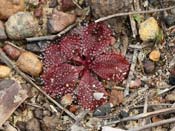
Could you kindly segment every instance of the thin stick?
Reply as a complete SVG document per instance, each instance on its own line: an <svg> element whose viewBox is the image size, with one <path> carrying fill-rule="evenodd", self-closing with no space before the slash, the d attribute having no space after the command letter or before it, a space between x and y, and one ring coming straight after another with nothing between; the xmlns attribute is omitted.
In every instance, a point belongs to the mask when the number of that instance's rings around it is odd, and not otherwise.
<svg viewBox="0 0 175 131"><path fill-rule="evenodd" d="M51 97L47 94L38 86L25 74L10 60L2 50L0 47L0 56L1 60L5 63L11 68L13 69L20 75L28 82L33 86L39 91L49 100L62 110L68 114L69 116L75 120L76 120L76 116L72 113L66 109Z"/></svg>
<svg viewBox="0 0 175 131"><path fill-rule="evenodd" d="M149 104L148 107L161 106L172 106L174 104L161 103L159 104ZM144 108L144 105L138 105L136 106L135 106L129 109L143 108Z"/></svg>
<svg viewBox="0 0 175 131"><path fill-rule="evenodd" d="M126 121L136 120L148 117L150 117L162 114L166 114L170 113L175 112L175 107L171 107L171 108L162 109L157 111L150 112L142 114L137 115L124 118L119 120L113 121L106 123L104 124L106 125L110 125L115 124Z"/></svg>
<svg viewBox="0 0 175 131"><path fill-rule="evenodd" d="M123 13L119 13L115 14L100 18L100 19L95 20L96 23L103 21L105 21L112 18L122 16L132 15L136 14L140 14L151 13L164 11L173 9L174 7L175 9L175 6L170 6L172 7L163 8L152 10L138 11L129 12Z"/></svg>
<svg viewBox="0 0 175 131"><path fill-rule="evenodd" d="M5 41L5 44L8 44L12 46L21 51L26 51L24 49L17 46L11 42L7 41Z"/></svg>
<svg viewBox="0 0 175 131"><path fill-rule="evenodd" d="M125 96L128 96L129 94L129 87L132 77L133 77L133 73L134 73L137 61L138 51L139 50L135 49L134 52L131 65L128 77L126 87L124 93Z"/></svg>
<svg viewBox="0 0 175 131"><path fill-rule="evenodd" d="M137 62L138 54L138 50L136 49L134 49L134 53L132 59L132 61L128 77L125 90L124 92L124 96L128 96L129 94L129 88L132 77L133 79L134 70L135 72L135 67ZM129 19L130 17L130 21L133 37L135 38L137 34L136 23L131 15L130 15ZM134 9L134 5L132 7L132 11ZM135 1L134 3L136 5ZM137 44L139 44L138 42Z"/></svg>
<svg viewBox="0 0 175 131"><path fill-rule="evenodd" d="M146 94L145 98L144 109L143 113L147 113L148 105L148 94Z"/></svg>
<svg viewBox="0 0 175 131"><path fill-rule="evenodd" d="M147 113L148 107L148 92L145 97L144 107L143 112L144 114ZM150 118L147 118L143 119L141 123L142 125L142 126L146 124L150 123L151 119L150 121Z"/></svg>
<svg viewBox="0 0 175 131"><path fill-rule="evenodd" d="M141 127L138 127L133 129L127 130L130 131L143 131L143 130L152 128L158 126L165 124L167 124L175 122L175 118L169 118L171 119L164 120L157 122L145 125Z"/></svg>
<svg viewBox="0 0 175 131"><path fill-rule="evenodd" d="M158 93L158 95L162 95L174 89L175 89L175 86L170 86L172 87L168 87L162 91Z"/></svg>
<svg viewBox="0 0 175 131"><path fill-rule="evenodd" d="M144 48L151 46L149 44L145 45L147 44L143 45L129 45L129 48L137 49L140 50Z"/></svg>
<svg viewBox="0 0 175 131"><path fill-rule="evenodd" d="M44 108L38 105L32 103L24 102L26 105L30 106L41 109L45 109Z"/></svg>
<svg viewBox="0 0 175 131"><path fill-rule="evenodd" d="M55 35L51 35L38 37L26 38L27 43L28 42L41 41L46 40L50 41L56 39L57 37L61 37L62 35L66 33L78 24L75 23L71 25L66 28L66 29Z"/></svg>
<svg viewBox="0 0 175 131"><path fill-rule="evenodd" d="M82 9L80 5L74 0L73 1L73 3L80 9Z"/></svg>

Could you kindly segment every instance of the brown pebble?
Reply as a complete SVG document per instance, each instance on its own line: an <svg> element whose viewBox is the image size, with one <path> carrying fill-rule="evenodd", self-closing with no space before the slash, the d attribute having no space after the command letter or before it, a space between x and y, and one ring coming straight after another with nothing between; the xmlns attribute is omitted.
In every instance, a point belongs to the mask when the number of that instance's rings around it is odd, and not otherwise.
<svg viewBox="0 0 175 131"><path fill-rule="evenodd" d="M153 50L149 55L150 60L151 60L156 62L160 60L160 57L161 55L159 50Z"/></svg>
<svg viewBox="0 0 175 131"><path fill-rule="evenodd" d="M149 74L154 72L155 70L155 63L149 60L145 60L143 63L143 65L145 73Z"/></svg>
<svg viewBox="0 0 175 131"><path fill-rule="evenodd" d="M135 88L139 88L140 87L142 83L140 79L135 79L137 80L131 80L130 85L129 87L133 89Z"/></svg>
<svg viewBox="0 0 175 131"><path fill-rule="evenodd" d="M42 71L42 66L43 68L42 62L38 59L36 55L30 52L26 52L28 51L24 52L20 55L20 56L17 61L17 65L22 71L27 73L31 75L36 77L39 76L39 75Z"/></svg>
<svg viewBox="0 0 175 131"><path fill-rule="evenodd" d="M122 103L124 98L123 91L114 90L114 88L111 92L111 93L110 97L109 102L114 106L118 105Z"/></svg>
<svg viewBox="0 0 175 131"><path fill-rule="evenodd" d="M17 60L21 53L20 50L19 50L16 48L8 44L6 44L3 48L4 51L11 59L16 60Z"/></svg>
<svg viewBox="0 0 175 131"><path fill-rule="evenodd" d="M67 11L71 10L76 7L72 0L61 0L61 10L63 11Z"/></svg>
<svg viewBox="0 0 175 131"><path fill-rule="evenodd" d="M38 109L34 110L34 116L39 119L42 119L43 117L43 111L41 109Z"/></svg>
<svg viewBox="0 0 175 131"><path fill-rule="evenodd" d="M15 2L14 0L0 0L0 19L6 20L7 19L12 15L18 12L19 11L23 11L24 9L24 2L25 4L24 0L19 0Z"/></svg>
<svg viewBox="0 0 175 131"><path fill-rule="evenodd" d="M72 14L61 12L63 11L59 11L55 9L52 14L48 21L47 25L48 27L48 31L51 33L56 33L62 31L64 29L68 26L74 23L76 19L76 16Z"/></svg>
<svg viewBox="0 0 175 131"><path fill-rule="evenodd" d="M44 22L43 19L39 19L38 23L39 25L43 25Z"/></svg>
<svg viewBox="0 0 175 131"><path fill-rule="evenodd" d="M71 94L67 94L63 96L61 100L61 104L65 105L63 106L71 105L71 104L73 100L72 95Z"/></svg>
<svg viewBox="0 0 175 131"><path fill-rule="evenodd" d="M52 131L55 131L57 126L58 126L58 125L60 121L60 120L57 116L53 115L51 117L45 116L43 119L43 123L45 126L45 128L47 128Z"/></svg>
<svg viewBox="0 0 175 131"><path fill-rule="evenodd" d="M37 8L34 10L34 16L38 18L42 17L43 13L43 8L41 6Z"/></svg>
<svg viewBox="0 0 175 131"><path fill-rule="evenodd" d="M156 122L162 121L161 120L159 117L155 116L152 117L152 121L153 123Z"/></svg>
<svg viewBox="0 0 175 131"><path fill-rule="evenodd" d="M69 108L69 109L72 113L76 113L78 109L78 106L76 105L71 105Z"/></svg>
<svg viewBox="0 0 175 131"><path fill-rule="evenodd" d="M0 78L5 78L9 76L11 71L12 70L8 67L3 65L0 65Z"/></svg>
<svg viewBox="0 0 175 131"><path fill-rule="evenodd" d="M40 123L39 122L36 118L33 118L29 120L26 124L26 131L41 131L40 127Z"/></svg>
<svg viewBox="0 0 175 131"><path fill-rule="evenodd" d="M58 1L56 0L51 0L49 4L49 8L56 8L54 7L58 6Z"/></svg>
<svg viewBox="0 0 175 131"><path fill-rule="evenodd" d="M43 113L44 116L51 116L51 112L47 110L44 110Z"/></svg>
<svg viewBox="0 0 175 131"><path fill-rule="evenodd" d="M16 125L20 130L21 131L26 131L26 122L21 121L17 121L16 124Z"/></svg>
<svg viewBox="0 0 175 131"><path fill-rule="evenodd" d="M173 94L168 94L165 99L169 102L175 102L175 93L171 93Z"/></svg>

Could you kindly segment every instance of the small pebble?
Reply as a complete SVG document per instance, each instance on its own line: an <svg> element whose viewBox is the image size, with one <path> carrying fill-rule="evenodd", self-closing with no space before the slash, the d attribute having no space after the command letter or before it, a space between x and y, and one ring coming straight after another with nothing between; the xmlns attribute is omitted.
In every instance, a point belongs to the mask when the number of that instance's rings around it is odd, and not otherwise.
<svg viewBox="0 0 175 131"><path fill-rule="evenodd" d="M58 125L60 121L60 119L55 115L54 115L50 117L46 116L43 118L43 122L45 123L43 123L47 129L51 129L49 130L54 131Z"/></svg>
<svg viewBox="0 0 175 131"><path fill-rule="evenodd" d="M67 27L68 26L74 23L76 19L76 16L75 15L62 12L55 9L54 10L51 16L48 21L47 25L48 27L48 31L51 33L56 33L61 31Z"/></svg>
<svg viewBox="0 0 175 131"><path fill-rule="evenodd" d="M20 0L16 1L12 0L0 0L0 19L2 20L6 20L12 15L18 12L19 11L23 11L24 9L24 1L26 0Z"/></svg>
<svg viewBox="0 0 175 131"><path fill-rule="evenodd" d="M16 124L16 125L20 130L21 131L26 131L26 122L21 121L17 121Z"/></svg>
<svg viewBox="0 0 175 131"><path fill-rule="evenodd" d="M44 82L42 78L38 77L34 79L36 80L35 81L37 85L42 86L44 85Z"/></svg>
<svg viewBox="0 0 175 131"><path fill-rule="evenodd" d="M76 7L72 0L61 0L61 10L63 11L67 11L71 10Z"/></svg>
<svg viewBox="0 0 175 131"><path fill-rule="evenodd" d="M150 73L154 73L155 69L155 63L149 60L145 60L143 63L143 65L145 73L150 74Z"/></svg>
<svg viewBox="0 0 175 131"><path fill-rule="evenodd" d="M9 67L2 65L0 65L0 78L5 78L9 76L11 72L11 69Z"/></svg>
<svg viewBox="0 0 175 131"><path fill-rule="evenodd" d="M39 119L41 120L43 117L43 111L41 109L38 109L34 110L34 116Z"/></svg>
<svg viewBox="0 0 175 131"><path fill-rule="evenodd" d="M44 110L43 113L44 116L51 116L51 112L47 110Z"/></svg>
<svg viewBox="0 0 175 131"><path fill-rule="evenodd" d="M43 13L43 8L41 6L37 8L34 10L34 16L38 18L42 17Z"/></svg>
<svg viewBox="0 0 175 131"><path fill-rule="evenodd" d="M42 63L37 57L36 55L30 52L23 52L20 56L17 61L17 66L24 72L36 77L39 76L39 75L42 71L43 64Z"/></svg>
<svg viewBox="0 0 175 131"><path fill-rule="evenodd" d="M49 4L49 8L56 8L54 7L58 6L58 1L56 0L51 0Z"/></svg>
<svg viewBox="0 0 175 131"><path fill-rule="evenodd" d="M142 83L140 79L135 79L137 80L131 80L130 85L129 87L133 89L135 88L139 88L140 87Z"/></svg>
<svg viewBox="0 0 175 131"><path fill-rule="evenodd" d="M36 118L34 118L30 119L28 122L27 120L26 127L26 131L41 131L40 127L40 123L39 122Z"/></svg>
<svg viewBox="0 0 175 131"><path fill-rule="evenodd" d="M11 59L16 60L17 60L21 53L20 50L19 50L16 48L8 44L6 44L3 48L3 50Z"/></svg>
<svg viewBox="0 0 175 131"><path fill-rule="evenodd" d="M111 105L112 104L109 103L105 104L99 107L93 112L93 116L105 116L110 113L111 109Z"/></svg>
<svg viewBox="0 0 175 131"><path fill-rule="evenodd" d="M38 23L36 19L35 19L31 13L27 12L19 12L11 16L5 24L7 34L10 39L13 39L18 40L34 36L37 33L38 29Z"/></svg>
<svg viewBox="0 0 175 131"><path fill-rule="evenodd" d="M44 42L40 41L42 42L39 42L35 43L37 42L31 43L27 43L26 48L28 50L32 52L40 53L43 52L44 48L48 46L48 43L46 42Z"/></svg>
<svg viewBox="0 0 175 131"><path fill-rule="evenodd" d="M121 111L119 116L122 118L128 117L129 115L129 113L127 111L123 110Z"/></svg>
<svg viewBox="0 0 175 131"><path fill-rule="evenodd" d="M161 121L163 119L158 118L160 117L154 116L153 115L152 120L153 123Z"/></svg>
<svg viewBox="0 0 175 131"><path fill-rule="evenodd" d="M175 75L170 75L169 78L169 84L171 85L175 85Z"/></svg>
<svg viewBox="0 0 175 131"><path fill-rule="evenodd" d="M166 26L169 27L175 25L175 16L173 15L169 15L164 18Z"/></svg>
<svg viewBox="0 0 175 131"><path fill-rule="evenodd" d="M173 92L172 94L168 94L165 98L167 101L171 102L175 102L175 94Z"/></svg>
<svg viewBox="0 0 175 131"><path fill-rule="evenodd" d="M104 97L104 93L99 92L95 92L94 94L93 92L93 97L97 100L99 100L103 98Z"/></svg>
<svg viewBox="0 0 175 131"><path fill-rule="evenodd" d="M158 25L158 22L152 17L149 18L140 24L139 33L141 40L146 41L157 39L155 38L158 36L160 29Z"/></svg>
<svg viewBox="0 0 175 131"><path fill-rule="evenodd" d="M118 105L122 103L124 98L123 91L119 91L114 89L111 91L109 102L113 105L111 106L115 106Z"/></svg>
<svg viewBox="0 0 175 131"><path fill-rule="evenodd" d="M78 106L76 105L72 105L69 107L69 111L73 113L76 113L78 109Z"/></svg>
<svg viewBox="0 0 175 131"><path fill-rule="evenodd" d="M61 100L61 104L63 104L65 106L71 105L71 104L73 101L72 95L71 94L67 94L63 96Z"/></svg>
<svg viewBox="0 0 175 131"><path fill-rule="evenodd" d="M160 57L161 55L159 50L153 50L149 55L150 60L154 61L155 62L159 61L160 59Z"/></svg>

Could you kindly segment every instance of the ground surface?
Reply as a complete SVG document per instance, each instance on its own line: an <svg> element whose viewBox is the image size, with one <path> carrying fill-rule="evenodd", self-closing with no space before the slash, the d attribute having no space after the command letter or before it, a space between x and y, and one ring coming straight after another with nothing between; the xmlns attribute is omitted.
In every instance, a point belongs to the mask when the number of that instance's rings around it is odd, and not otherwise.
<svg viewBox="0 0 175 131"><path fill-rule="evenodd" d="M26 0L23 11L32 13L34 19L27 15L25 16L29 23L24 25L25 20L21 19L22 15L19 15L20 18L13 18L14 27L12 28L8 18L2 17L2 23L5 23L5 29L8 36L2 38L1 46L4 50L4 46L10 42L12 47L22 51L30 51L38 56L29 56L34 64L40 59L43 65L43 71L46 66L44 59L44 49L52 43L59 44L60 40L63 39L68 32L72 31L76 25L75 32L81 33L81 27L98 19L109 15L127 12L146 10L155 10L151 13L137 14L119 16L104 21L112 29L113 37L112 47L118 54L122 54L129 61L130 65L127 78L118 84L116 82L98 79L103 85L107 93L107 102L92 111L85 110L77 103L79 97L65 98L58 96L53 99L43 92L44 88L44 83L42 79L42 74L38 64L36 69L32 67L32 73L28 67L24 69L17 64L17 68L12 69L9 75L2 77L0 82L5 79L11 79L17 81L21 86L7 82L8 87L15 90L12 94L2 88L6 86L0 83L0 90L11 95L6 95L7 99L0 97L0 107L4 110L4 104L11 100L15 101L19 101L19 103L6 109L8 113L2 120L6 119L1 129L4 131L92 131L102 130L102 127L106 126L111 127L102 131L120 131L119 128L125 130L132 130L175 131L175 126L174 111L175 93L174 89L175 81L175 42L175 9L161 11L156 12L155 9L164 9L174 5L174 1L148 0L136 0L132 2L126 0L106 2L102 0L98 2L94 0L85 1L81 0L74 0L74 3L64 0ZM158 24L159 32L157 36L151 40L143 40L139 35L140 24L153 16ZM7 50L0 52L1 64L12 68L16 61L16 52L10 56L10 65L8 59L1 53L4 52L8 55ZM19 24L20 33L10 33ZM152 26L146 34L152 34L156 27ZM33 30L23 29L25 25L30 25ZM150 56L153 51L158 51L158 54L154 53ZM27 74L20 74L21 70ZM57 56L51 53L51 57ZM77 58L75 62L81 62ZM30 23L35 23L36 19L37 25ZM56 35L61 32L61 36ZM62 10L66 13L64 16ZM38 87L43 90L37 90ZM3 7L7 6L6 2ZM14 95L16 90L18 93ZM38 76L38 71L41 75ZM73 65L79 65L77 63ZM17 97L25 95L19 98Z"/></svg>

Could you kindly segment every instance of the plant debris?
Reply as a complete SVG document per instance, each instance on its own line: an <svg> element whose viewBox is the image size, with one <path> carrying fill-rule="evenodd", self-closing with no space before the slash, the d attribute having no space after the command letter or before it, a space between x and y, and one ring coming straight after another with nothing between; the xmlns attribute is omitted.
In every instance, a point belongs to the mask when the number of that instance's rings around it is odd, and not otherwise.
<svg viewBox="0 0 175 131"><path fill-rule="evenodd" d="M0 83L0 110L1 108L0 113L0 126L2 126L2 125L11 115L22 102L27 98L28 98L28 93L27 89L22 89L22 88L16 81L12 80L1 80Z"/></svg>

